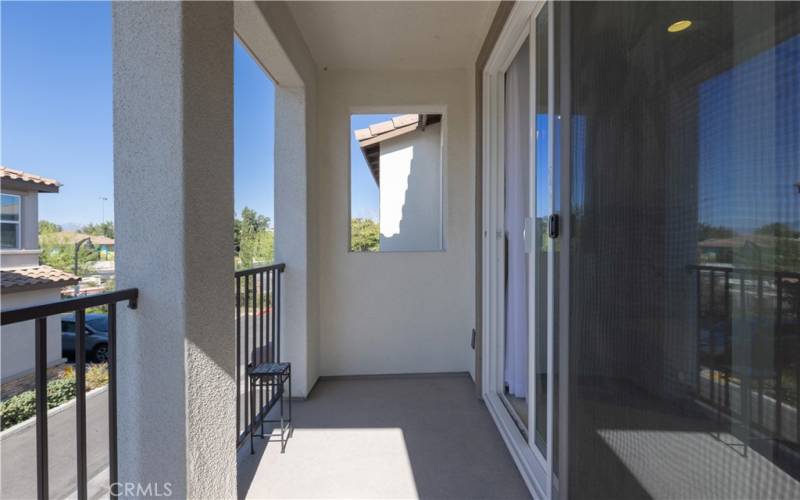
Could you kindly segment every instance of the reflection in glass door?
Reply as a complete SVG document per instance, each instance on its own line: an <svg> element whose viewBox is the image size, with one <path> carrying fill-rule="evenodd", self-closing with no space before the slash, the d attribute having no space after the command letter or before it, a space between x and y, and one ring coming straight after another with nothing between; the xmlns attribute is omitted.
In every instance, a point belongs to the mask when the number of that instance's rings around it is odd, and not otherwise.
<svg viewBox="0 0 800 500"><path fill-rule="evenodd" d="M570 83L571 235L569 249L569 305L570 393L568 496L574 499L681 498L800 499L800 211L800 4L793 2L570 2L563 7L569 10Z"/></svg>
<svg viewBox="0 0 800 500"><path fill-rule="evenodd" d="M526 244L525 224L528 218L530 202L530 146L529 142L530 120L528 111L530 104L530 88L529 41L525 40L505 74L505 101L504 105L505 129L504 160L504 227L505 271L504 276L505 318L503 400L521 431L527 438L529 410L528 396L529 388L529 325L528 292L529 267Z"/></svg>
<svg viewBox="0 0 800 500"><path fill-rule="evenodd" d="M535 47L534 88L535 97L533 113L535 118L534 141L534 167L535 177L533 185L534 197L534 238L532 254L533 279L531 293L533 297L532 306L534 320L532 331L534 346L534 397L533 406L535 414L534 433L534 442L542 456L547 457L548 389L548 330L551 317L549 309L549 290L552 277L550 271L552 240L549 235L550 217L552 213L551 136L550 126L548 76L548 9L544 8L537 16L534 27Z"/></svg>

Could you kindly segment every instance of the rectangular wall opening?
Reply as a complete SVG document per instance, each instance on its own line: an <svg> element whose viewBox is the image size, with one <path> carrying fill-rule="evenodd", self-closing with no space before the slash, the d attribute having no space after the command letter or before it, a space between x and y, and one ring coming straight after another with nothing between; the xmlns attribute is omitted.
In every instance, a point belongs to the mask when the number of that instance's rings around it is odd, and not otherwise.
<svg viewBox="0 0 800 500"><path fill-rule="evenodd" d="M407 113L403 114L360 114L351 116L351 202L350 252L440 251L444 249L443 232L443 152L443 114Z"/></svg>

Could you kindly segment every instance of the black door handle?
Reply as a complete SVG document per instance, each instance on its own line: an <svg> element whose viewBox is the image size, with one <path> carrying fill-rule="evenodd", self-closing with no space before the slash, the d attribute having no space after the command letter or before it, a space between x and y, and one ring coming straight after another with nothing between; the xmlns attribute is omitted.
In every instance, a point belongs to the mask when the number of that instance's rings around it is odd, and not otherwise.
<svg viewBox="0 0 800 500"><path fill-rule="evenodd" d="M559 226L559 218L558 214L550 214L548 222L548 234L551 239L558 238L560 229Z"/></svg>

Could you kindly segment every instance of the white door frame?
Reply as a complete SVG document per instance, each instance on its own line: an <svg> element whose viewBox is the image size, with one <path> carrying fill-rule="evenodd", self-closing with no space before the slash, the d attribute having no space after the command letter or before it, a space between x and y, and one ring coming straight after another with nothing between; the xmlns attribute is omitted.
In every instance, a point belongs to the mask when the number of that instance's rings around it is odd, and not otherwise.
<svg viewBox="0 0 800 500"><path fill-rule="evenodd" d="M535 18L547 2L516 2L488 59L483 74L483 207L483 292L482 297L484 341L482 347L483 398L530 491L536 498L549 499L552 491L553 429L552 418L548 418L546 457L541 454L534 443L534 431L529 423L530 439L526 441L502 401L504 337L504 290L502 278L504 274L504 184L503 180L504 150L504 75L524 41L529 38L531 83L529 116L535 116ZM553 386L554 336L553 317L548 318L548 389L547 415L553 415ZM529 210L532 217L535 206L535 119L531 119L529 133L529 157L531 200ZM533 302L535 295L529 292L529 368L530 387L533 392L535 373L533 363L535 359L535 344L532 333L535 326ZM553 90L554 58L551 52L548 64L548 114L553 117ZM548 29L549 51L552 51L554 24L551 9ZM531 273L529 291L535 281L535 268L532 264L533 252L528 254ZM553 281L553 251L548 256L549 284ZM548 309L553 310L553 285L548 285ZM528 396L530 423L534 417L534 397ZM548 136L552 146L554 127L552 118L548 125ZM549 153L549 160L552 165L553 147ZM559 212L558 207L553 206L553 213ZM565 372L563 361L559 371ZM563 431L565 421L558 428Z"/></svg>

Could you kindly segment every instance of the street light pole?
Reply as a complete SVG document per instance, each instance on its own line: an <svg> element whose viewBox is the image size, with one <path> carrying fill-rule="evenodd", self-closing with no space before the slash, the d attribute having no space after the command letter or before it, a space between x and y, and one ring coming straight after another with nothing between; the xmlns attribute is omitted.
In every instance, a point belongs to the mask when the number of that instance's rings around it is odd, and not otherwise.
<svg viewBox="0 0 800 500"><path fill-rule="evenodd" d="M104 210L104 205L108 198L106 197L101 196L100 198L101 202L101 215L102 213L101 219L101 223L104 223L105 221Z"/></svg>

